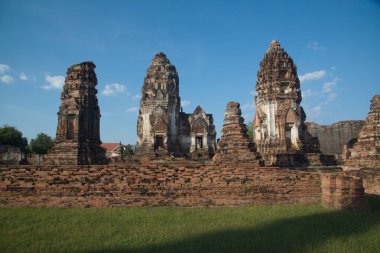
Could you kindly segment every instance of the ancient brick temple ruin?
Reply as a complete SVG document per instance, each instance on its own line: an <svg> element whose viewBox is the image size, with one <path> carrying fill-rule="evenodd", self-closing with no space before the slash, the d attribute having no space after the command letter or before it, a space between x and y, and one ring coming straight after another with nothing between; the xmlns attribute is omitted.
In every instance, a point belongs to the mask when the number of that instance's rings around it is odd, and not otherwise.
<svg viewBox="0 0 380 253"><path fill-rule="evenodd" d="M275 165L284 164L285 166L292 165L301 165L309 162L307 157L303 155L309 153L316 154L320 153L318 139L307 133L305 123L306 115L300 104L302 99L301 95L300 84L297 74L297 69L292 59L281 46L278 41L273 40L263 59L260 63L260 69L257 75L256 92L255 101L256 111L254 119L254 142L266 165Z"/></svg>
<svg viewBox="0 0 380 253"><path fill-rule="evenodd" d="M118 207L133 206L234 206L262 204L322 204L328 208L363 210L369 207L364 193L380 196L380 95L373 96L371 109L365 122L345 122L327 127L304 123L306 116L301 106L301 92L295 64L276 40L272 42L261 63L256 87L254 129L254 141L250 140L242 117L239 103L231 102L227 104L221 138L216 147L215 138L216 134L212 115L207 113L199 106L190 114L184 113L181 108L178 72L163 53L157 53L148 69L144 81L137 125L138 143L135 158L110 162L106 165L105 151L100 147L99 126L100 112L97 100L95 66L91 61L71 66L68 71L61 97L56 138L54 147L47 157L43 166L2 166L0 170L0 206ZM358 138L345 147L342 167L337 166L333 155L320 153L318 136L325 133L333 139L338 138L338 144L331 147L329 138L324 140L325 147L339 154L339 145L358 134ZM314 137L307 131L309 125Z"/></svg>
<svg viewBox="0 0 380 253"><path fill-rule="evenodd" d="M61 95L61 103L58 114L58 122L54 146L46 159L46 164L102 164L106 163L105 152L101 147L99 126L100 122L100 110L98 105L96 84L97 86L97 78L94 70L96 66L93 62L81 62L83 63L73 65L67 69L67 75L65 79L65 83Z"/></svg>
<svg viewBox="0 0 380 253"><path fill-rule="evenodd" d="M260 157L256 151L255 153L255 148L253 142L249 139L247 126L244 123L244 119L241 115L240 103L234 102L229 102L225 111L224 123L221 137L217 145L217 152L213 159L215 163L240 163L245 162L249 163L253 166L260 166Z"/></svg>
<svg viewBox="0 0 380 253"><path fill-rule="evenodd" d="M198 106L192 114L187 114L181 111L181 100L179 94L179 79L175 66L171 64L164 53L158 53L152 61L147 71L143 86L137 127L138 139L138 144L136 150L136 155L153 158L159 156L167 156L206 157L211 157L215 152L215 140L216 134L212 114L206 114L202 108Z"/></svg>
<svg viewBox="0 0 380 253"><path fill-rule="evenodd" d="M359 168L363 167L367 168L380 169L380 95L375 95L371 100L370 112L369 112L364 124L359 133L358 138L352 141L344 147L343 156L345 160L345 165L350 167Z"/></svg>

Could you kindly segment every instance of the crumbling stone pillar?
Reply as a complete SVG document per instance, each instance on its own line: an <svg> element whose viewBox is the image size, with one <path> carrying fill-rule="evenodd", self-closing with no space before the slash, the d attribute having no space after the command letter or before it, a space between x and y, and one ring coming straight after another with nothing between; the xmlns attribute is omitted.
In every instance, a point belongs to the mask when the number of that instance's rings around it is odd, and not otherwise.
<svg viewBox="0 0 380 253"><path fill-rule="evenodd" d="M349 167L360 168L370 168L380 170L380 95L375 95L371 100L370 112L368 114L363 126L360 131L356 142L353 142L346 145L344 149L343 157L345 160L345 165Z"/></svg>
<svg viewBox="0 0 380 253"><path fill-rule="evenodd" d="M235 163L248 162L258 166L260 165L259 155L255 151L253 143L249 139L247 127L244 123L244 119L241 115L240 104L236 102L229 102L225 111L224 121L221 138L217 145L217 152L213 160L217 163Z"/></svg>
<svg viewBox="0 0 380 253"><path fill-rule="evenodd" d="M363 180L358 177L347 176L338 174L321 174L322 205L327 208L340 209L363 210L367 210L369 208L367 200L365 196L363 184Z"/></svg>
<svg viewBox="0 0 380 253"><path fill-rule="evenodd" d="M94 70L96 66L93 62L81 62L83 63L73 65L68 68L64 86L61 95L61 103L58 114L58 121L55 141L54 146L46 158L45 164L69 164L73 165L78 164L103 164L107 163L105 152L100 146L101 142L100 137L100 110L98 105L96 84L97 86L97 78Z"/></svg>

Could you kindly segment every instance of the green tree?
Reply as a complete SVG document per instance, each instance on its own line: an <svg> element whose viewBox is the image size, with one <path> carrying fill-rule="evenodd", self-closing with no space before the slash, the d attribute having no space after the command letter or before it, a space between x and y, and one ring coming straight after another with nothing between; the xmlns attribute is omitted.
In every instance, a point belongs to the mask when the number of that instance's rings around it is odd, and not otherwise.
<svg viewBox="0 0 380 253"><path fill-rule="evenodd" d="M39 133L36 138L37 139L32 139L30 142L30 149L32 153L35 153L40 155L47 154L48 151L52 148L54 143L51 137L46 134L42 133Z"/></svg>
<svg viewBox="0 0 380 253"><path fill-rule="evenodd" d="M254 132L253 129L253 122L248 122L247 124L248 134L251 141L253 141Z"/></svg>
<svg viewBox="0 0 380 253"><path fill-rule="evenodd" d="M20 148L22 152L26 153L27 151L28 153L28 143L27 138L23 137L23 135L21 131L20 131L16 128L12 126L4 125L4 126L0 128L0 144L3 145L9 145L11 146Z"/></svg>
<svg viewBox="0 0 380 253"><path fill-rule="evenodd" d="M129 156L133 154L134 154L135 149L135 145L128 144L124 146L123 147L123 155Z"/></svg>

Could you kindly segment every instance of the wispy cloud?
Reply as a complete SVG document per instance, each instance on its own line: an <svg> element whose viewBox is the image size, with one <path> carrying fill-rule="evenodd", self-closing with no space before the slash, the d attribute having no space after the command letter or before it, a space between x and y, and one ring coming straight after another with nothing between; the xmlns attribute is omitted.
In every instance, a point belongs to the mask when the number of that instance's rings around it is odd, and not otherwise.
<svg viewBox="0 0 380 253"><path fill-rule="evenodd" d="M253 121L254 114L252 113L253 114L244 113L246 114L242 114L242 116L244 119L244 123L246 124Z"/></svg>
<svg viewBox="0 0 380 253"><path fill-rule="evenodd" d="M141 98L141 96L139 95L135 95L131 97L133 98L131 99L136 100Z"/></svg>
<svg viewBox="0 0 380 253"><path fill-rule="evenodd" d="M324 78L326 75L326 71L324 70L320 70L318 71L310 72L299 76L299 80L302 82L304 82L316 80Z"/></svg>
<svg viewBox="0 0 380 253"><path fill-rule="evenodd" d="M12 77L9 75L5 75L5 73L9 72L11 69L8 65L4 64L0 64L0 74L3 76L0 76L0 82L6 83L8 84L13 82L14 81L13 77Z"/></svg>
<svg viewBox="0 0 380 253"><path fill-rule="evenodd" d="M19 75L20 80L24 81L28 80L28 78L24 72L20 72L22 73Z"/></svg>
<svg viewBox="0 0 380 253"><path fill-rule="evenodd" d="M302 91L302 97L309 97L314 96L319 94L320 93L316 91L311 89L307 89L307 90Z"/></svg>
<svg viewBox="0 0 380 253"><path fill-rule="evenodd" d="M255 107L254 104L254 102L252 101L250 102L248 102L242 106L241 105L241 110L244 111L253 111Z"/></svg>
<svg viewBox="0 0 380 253"><path fill-rule="evenodd" d="M305 98L311 96L317 95L321 98L320 99L319 103L315 106L311 107L305 106L305 110L308 118L310 120L314 120L323 116L323 111L325 106L335 100L338 95L334 92L334 88L336 87L337 83L340 79L336 77L335 76L332 80L324 83L323 84L320 91L309 89L306 90L302 92L303 97Z"/></svg>
<svg viewBox="0 0 380 253"><path fill-rule="evenodd" d="M5 74L5 73L10 71L11 69L8 65L4 64L0 64L0 74Z"/></svg>
<svg viewBox="0 0 380 253"><path fill-rule="evenodd" d="M314 42L310 42L308 45L308 48L313 50L315 51L319 50L323 50L327 49L325 47L320 45L318 41L312 41Z"/></svg>
<svg viewBox="0 0 380 253"><path fill-rule="evenodd" d="M245 120L245 123L250 122L252 121L254 113L255 106L253 100L251 101L246 103L240 107L242 111L242 116Z"/></svg>
<svg viewBox="0 0 380 253"><path fill-rule="evenodd" d="M54 89L61 89L63 87L65 78L64 76L54 76L46 75L45 77L45 81L48 83L46 85L42 86L42 88L47 90Z"/></svg>
<svg viewBox="0 0 380 253"><path fill-rule="evenodd" d="M315 119L321 117L322 113L322 109L320 105L316 106L312 108L308 111L308 114L307 114L310 119Z"/></svg>
<svg viewBox="0 0 380 253"><path fill-rule="evenodd" d="M256 90L251 90L250 93L250 95L254 96L258 95L257 94Z"/></svg>
<svg viewBox="0 0 380 253"><path fill-rule="evenodd" d="M111 84L107 84L102 92L103 95L108 96L116 95L116 94L124 92L125 88L125 86L121 84L117 83L113 83Z"/></svg>
<svg viewBox="0 0 380 253"><path fill-rule="evenodd" d="M126 110L128 112L138 112L139 111L139 107L131 107Z"/></svg>
<svg viewBox="0 0 380 253"><path fill-rule="evenodd" d="M184 107L185 107L191 104L191 102L187 100L181 100L181 106Z"/></svg>
<svg viewBox="0 0 380 253"><path fill-rule="evenodd" d="M322 92L327 93L331 92L336 85L338 80L339 80L338 78L334 78L332 81L326 82L323 84L323 88Z"/></svg>
<svg viewBox="0 0 380 253"><path fill-rule="evenodd" d="M337 94L335 93L330 93L328 96L328 101L332 101L336 99L335 98L337 97Z"/></svg>
<svg viewBox="0 0 380 253"><path fill-rule="evenodd" d="M0 81L8 84L13 82L14 80L11 76L7 75L2 76L0 77Z"/></svg>

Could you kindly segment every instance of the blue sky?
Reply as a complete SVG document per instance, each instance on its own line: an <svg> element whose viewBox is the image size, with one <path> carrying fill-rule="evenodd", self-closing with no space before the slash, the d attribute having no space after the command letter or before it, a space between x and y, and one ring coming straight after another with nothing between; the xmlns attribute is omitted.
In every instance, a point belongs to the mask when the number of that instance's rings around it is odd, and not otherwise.
<svg viewBox="0 0 380 253"><path fill-rule="evenodd" d="M98 98L101 111L101 138L103 142L136 143L137 111L143 80L151 60L157 52L163 51L178 70L180 82L180 94L185 112L191 113L200 104L207 113L213 113L217 131L220 136L226 104L230 101L240 102L246 122L252 120L254 114L253 95L259 64L272 40L277 39L297 64L303 98L302 104L307 114L307 120L323 124L331 124L341 120L365 119L369 110L369 101L373 95L380 93L380 1L180 1L38 1L0 0L0 125L6 124L16 126L30 140L41 131L55 137L60 95L66 70L70 65L89 60L95 62L98 81Z"/></svg>

